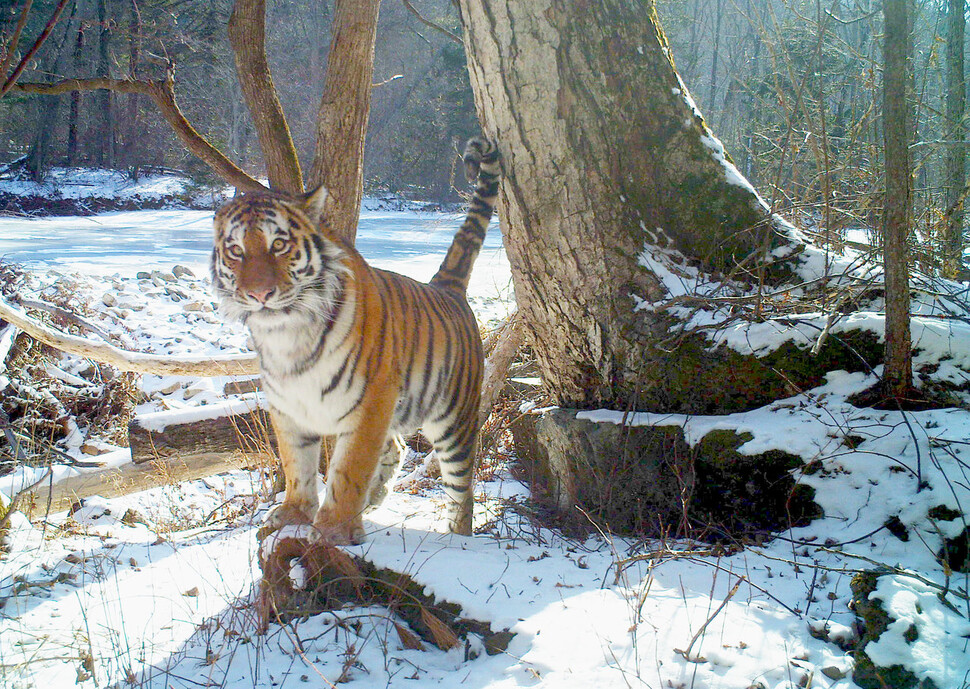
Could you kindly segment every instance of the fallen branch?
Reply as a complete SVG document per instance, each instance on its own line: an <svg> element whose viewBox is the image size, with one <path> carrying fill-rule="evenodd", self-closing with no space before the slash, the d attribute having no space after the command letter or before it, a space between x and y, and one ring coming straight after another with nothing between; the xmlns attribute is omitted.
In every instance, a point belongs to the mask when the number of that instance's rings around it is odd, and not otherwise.
<svg viewBox="0 0 970 689"><path fill-rule="evenodd" d="M197 376L201 377L253 375L258 373L258 362L255 354L215 355L203 355L183 358L128 351L106 343L98 343L51 328L30 317L23 311L0 298L0 317L35 339L57 350L113 366L121 371L146 374Z"/></svg>
<svg viewBox="0 0 970 689"><path fill-rule="evenodd" d="M199 453L189 456L169 456L138 464L127 462L119 465L79 471L55 481L47 479L40 484L35 484L18 493L24 503L22 511L30 518L36 518L48 513L56 513L66 510L83 498L97 495L106 498L116 497L153 488L172 485L184 481L194 480L237 469L275 462L275 458L264 455L252 455L237 451L233 453Z"/></svg>
<svg viewBox="0 0 970 689"><path fill-rule="evenodd" d="M500 392L503 388L508 370L516 356L524 340L524 330L518 312L513 312L497 335L486 339L492 339L491 343L486 341L485 345L490 353L485 362L479 416L480 425L484 425Z"/></svg>

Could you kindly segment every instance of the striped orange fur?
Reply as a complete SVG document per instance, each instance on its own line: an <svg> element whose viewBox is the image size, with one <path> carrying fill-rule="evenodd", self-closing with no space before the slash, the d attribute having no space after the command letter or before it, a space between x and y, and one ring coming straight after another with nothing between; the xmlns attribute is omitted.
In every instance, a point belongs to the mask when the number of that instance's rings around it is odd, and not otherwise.
<svg viewBox="0 0 970 689"><path fill-rule="evenodd" d="M480 334L465 296L470 271L481 246L495 203L500 172L497 147L491 142L473 138L465 150L466 173L477 182L469 210L434 278L427 284L369 266L354 248L328 232L318 220L327 194L322 187L299 199L271 193L245 193L215 213L215 241L211 266L213 283L224 314L247 324L256 347L286 481L286 498L267 517L271 526L313 522L319 536L335 543L357 543L364 539L362 512L382 491L392 468L379 460L390 437L420 429L435 448L450 506L450 530L471 534L473 484L478 437L478 413L483 364ZM337 436L321 505L317 493L317 469L323 435Z"/></svg>

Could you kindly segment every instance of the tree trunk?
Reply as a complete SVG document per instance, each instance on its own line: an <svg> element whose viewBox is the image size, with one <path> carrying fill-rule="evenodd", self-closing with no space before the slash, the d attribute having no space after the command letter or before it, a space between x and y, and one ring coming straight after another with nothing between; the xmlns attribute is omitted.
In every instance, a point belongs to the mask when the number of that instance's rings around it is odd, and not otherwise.
<svg viewBox="0 0 970 689"><path fill-rule="evenodd" d="M229 38L234 52L237 74L247 104L254 121L271 187L280 192L298 194L303 192L303 181L299 162L289 129L271 77L265 51L265 0L237 0L234 4L228 27Z"/></svg>
<svg viewBox="0 0 970 689"><path fill-rule="evenodd" d="M68 124L67 149L67 165L72 166L79 165L78 130L82 95L82 91L72 91L70 95L70 108ZM72 67L75 73L81 73L83 64L84 32L82 23L77 27L72 58Z"/></svg>
<svg viewBox="0 0 970 689"><path fill-rule="evenodd" d="M701 411L717 406L718 386L696 385L712 367L727 363L698 346L671 354L658 343L670 336L671 317L647 307L668 295L659 276L639 263L646 246L669 246L716 276L731 271L735 279L758 280L756 268L767 250L793 242L769 213L765 204L738 172L704 122L676 72L651 0L596 0L585 3L563 3L558 0L461 0L460 7L476 104L486 132L498 140L506 172L499 203L519 308L533 340L545 383L557 403L564 406Z"/></svg>
<svg viewBox="0 0 970 689"><path fill-rule="evenodd" d="M885 26L884 32L883 107L884 155L886 175L883 216L886 317L885 333L886 347L883 383L885 395L903 398L912 387L912 365L910 323L910 298L908 268L908 239L910 222L912 182L909 149L909 105L907 99L907 60L911 38L908 18L909 0L884 0Z"/></svg>
<svg viewBox="0 0 970 689"><path fill-rule="evenodd" d="M948 143L945 148L946 202L944 237L944 269L947 277L956 278L962 265L964 209L966 192L966 150L964 142L967 130L964 120L966 103L965 62L964 48L966 0L948 0L947 23L945 118L946 122L945 139Z"/></svg>
<svg viewBox="0 0 970 689"><path fill-rule="evenodd" d="M380 0L337 0L331 29L332 33L324 92L318 113L313 166L308 180L310 188L322 184L331 192L324 209L324 222L336 234L353 243L355 238L363 189L363 153L370 108L377 21Z"/></svg>
<svg viewBox="0 0 970 689"><path fill-rule="evenodd" d="M115 164L115 155L116 139L113 95L110 90L103 89L96 92L95 99L98 111L98 132L97 139L98 143L97 164L103 167L113 168ZM109 0L98 0L97 8L99 28L98 59L96 73L99 78L110 78L110 43L111 35L110 24L111 20L107 5Z"/></svg>

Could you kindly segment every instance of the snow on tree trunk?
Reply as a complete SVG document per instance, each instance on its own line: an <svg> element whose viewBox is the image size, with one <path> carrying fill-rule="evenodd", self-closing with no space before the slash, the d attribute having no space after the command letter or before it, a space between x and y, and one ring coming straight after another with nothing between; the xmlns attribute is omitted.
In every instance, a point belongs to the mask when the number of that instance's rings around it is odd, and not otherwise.
<svg viewBox="0 0 970 689"><path fill-rule="evenodd" d="M672 317L643 307L668 295L660 275L640 263L646 245L671 247L715 277L733 271L735 279L758 280L760 259L767 251L794 240L788 238L708 128L677 73L652 3L612 0L566 3L556 0L460 0L472 84L485 131L499 141L507 174L499 199L518 303L535 343L543 376L557 403L565 406L702 410L712 406L702 385L697 382L710 358L701 346L671 355L657 344L669 335Z"/></svg>

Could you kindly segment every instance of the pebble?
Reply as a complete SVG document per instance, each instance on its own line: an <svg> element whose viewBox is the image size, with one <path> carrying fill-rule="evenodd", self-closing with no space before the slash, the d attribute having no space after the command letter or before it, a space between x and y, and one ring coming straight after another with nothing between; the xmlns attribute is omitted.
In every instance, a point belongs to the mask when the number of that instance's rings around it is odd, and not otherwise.
<svg viewBox="0 0 970 689"><path fill-rule="evenodd" d="M108 307L112 307L117 305L117 299L111 292L107 292L103 294L101 301L104 305Z"/></svg>
<svg viewBox="0 0 970 689"><path fill-rule="evenodd" d="M838 680L842 679L846 676L846 672L843 669L833 665L834 666L826 666L821 669L821 673L830 679L834 680Z"/></svg>
<svg viewBox="0 0 970 689"><path fill-rule="evenodd" d="M188 277L195 277L194 273L187 267L180 265L175 265L172 270L172 274L177 278Z"/></svg>
<svg viewBox="0 0 970 689"><path fill-rule="evenodd" d="M136 278L140 280L150 280L152 277L151 273L143 271L136 272Z"/></svg>

